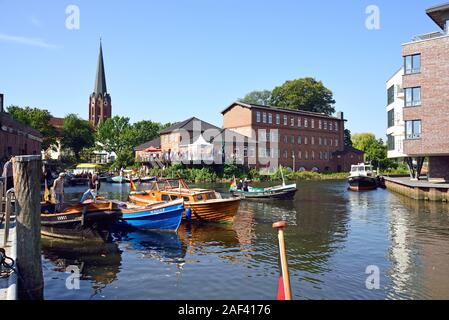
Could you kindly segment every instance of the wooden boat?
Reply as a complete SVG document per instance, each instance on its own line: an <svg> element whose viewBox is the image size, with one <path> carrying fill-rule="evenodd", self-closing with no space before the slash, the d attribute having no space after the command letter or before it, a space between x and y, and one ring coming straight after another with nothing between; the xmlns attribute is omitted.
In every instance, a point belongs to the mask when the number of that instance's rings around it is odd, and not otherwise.
<svg viewBox="0 0 449 320"><path fill-rule="evenodd" d="M249 187L247 191L242 190L238 190L235 185L231 186L230 191L233 196L242 197L240 198L251 200L275 199L284 200L289 200L293 199L297 191L297 184L292 184L290 185L284 185L265 188L261 188Z"/></svg>
<svg viewBox="0 0 449 320"><path fill-rule="evenodd" d="M60 213L55 213L55 204L45 202L41 204L41 231L42 235L46 236L73 240L87 238L95 238L101 236L101 230L107 229L109 225L117 221L120 217L121 213L117 206L112 202L99 200L95 203L90 201L83 204L69 205Z"/></svg>
<svg viewBox="0 0 449 320"><path fill-rule="evenodd" d="M146 191L135 191L130 193L129 199L134 203L146 205L161 201L166 202L174 201L180 199L184 199L184 206L186 210L184 210L183 218L186 219L186 212L189 208L191 213L190 221L205 222L223 222L227 223L232 221L238 210L241 199L239 198L223 199L220 194L212 190L191 188L185 183L183 179L174 179L170 180L164 179L158 181L153 184L151 189Z"/></svg>
<svg viewBox="0 0 449 320"><path fill-rule="evenodd" d="M126 203L124 208L121 209L122 217L123 220L132 226L140 229L153 230L158 230L177 231L181 222L184 209L184 201L182 199L170 202L162 202L157 204L146 206L138 206L132 203Z"/></svg>
<svg viewBox="0 0 449 320"><path fill-rule="evenodd" d="M353 191L361 191L374 190L378 188L378 178L374 175L373 166L362 163L360 164L351 166L351 171L350 176L348 179L349 189Z"/></svg>

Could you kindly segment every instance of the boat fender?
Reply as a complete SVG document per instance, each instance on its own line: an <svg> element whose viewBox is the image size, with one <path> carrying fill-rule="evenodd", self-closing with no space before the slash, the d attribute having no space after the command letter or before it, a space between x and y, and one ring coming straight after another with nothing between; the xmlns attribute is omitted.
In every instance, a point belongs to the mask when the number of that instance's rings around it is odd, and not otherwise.
<svg viewBox="0 0 449 320"><path fill-rule="evenodd" d="M192 213L191 210L191 208L187 208L186 211L186 219L189 223L190 222Z"/></svg>

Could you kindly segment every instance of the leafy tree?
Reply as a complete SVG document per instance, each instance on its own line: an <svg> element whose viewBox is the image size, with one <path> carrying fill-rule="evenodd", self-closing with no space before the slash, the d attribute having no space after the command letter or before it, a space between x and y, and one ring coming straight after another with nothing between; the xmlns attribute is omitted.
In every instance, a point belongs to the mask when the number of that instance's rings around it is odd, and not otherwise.
<svg viewBox="0 0 449 320"><path fill-rule="evenodd" d="M313 112L322 113L329 115L333 114L335 110L334 106L335 102L332 91L325 87L322 82L310 77L288 81L287 81L282 85L273 89L270 101L272 105L283 108L293 109Z"/></svg>
<svg viewBox="0 0 449 320"><path fill-rule="evenodd" d="M388 147L382 139L376 139L375 135L371 133L362 133L360 134L354 134L352 137L354 147L365 152L365 160L371 162L377 168L384 169L393 168L397 167L397 163L387 158Z"/></svg>
<svg viewBox="0 0 449 320"><path fill-rule="evenodd" d="M91 124L87 121L80 118L75 114L70 114L65 117L62 131L61 148L72 150L74 154L77 161L79 161L82 150L92 147L94 144L94 132Z"/></svg>
<svg viewBox="0 0 449 320"><path fill-rule="evenodd" d="M352 138L351 135L351 131L349 129L345 129L344 132L344 145L347 146L353 146Z"/></svg>
<svg viewBox="0 0 449 320"><path fill-rule="evenodd" d="M12 105L7 108L8 113L17 121L22 123L40 132L43 136L42 150L45 150L56 143L56 131L54 127L50 124L50 120L52 116L48 110L44 110L36 108L26 107L21 107Z"/></svg>
<svg viewBox="0 0 449 320"><path fill-rule="evenodd" d="M376 142L376 138L374 134L370 133L359 133L361 134L356 134L352 135L352 140L353 146L357 149L358 149L367 153L370 146Z"/></svg>
<svg viewBox="0 0 449 320"><path fill-rule="evenodd" d="M270 104L271 100L271 91L267 90L262 90L264 91L253 91L247 94L244 98L238 100L244 103L253 104L255 104L267 106Z"/></svg>
<svg viewBox="0 0 449 320"><path fill-rule="evenodd" d="M135 145L139 145L156 138L159 136L159 133L162 129L163 125L159 123L150 121L148 120L144 120L133 124L133 132L135 136Z"/></svg>

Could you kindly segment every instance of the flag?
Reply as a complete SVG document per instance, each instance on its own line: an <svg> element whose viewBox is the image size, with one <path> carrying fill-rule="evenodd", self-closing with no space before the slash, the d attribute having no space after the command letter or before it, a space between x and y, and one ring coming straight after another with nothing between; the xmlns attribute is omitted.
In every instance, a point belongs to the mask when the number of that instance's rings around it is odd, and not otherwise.
<svg viewBox="0 0 449 320"><path fill-rule="evenodd" d="M132 177L130 177L130 183L131 191L135 191L137 190Z"/></svg>
<svg viewBox="0 0 449 320"><path fill-rule="evenodd" d="M44 201L46 202L49 201L49 197L50 195L47 183L47 180L45 179L44 197Z"/></svg>
<svg viewBox="0 0 449 320"><path fill-rule="evenodd" d="M235 176L234 177L230 187L232 189L237 187L237 184Z"/></svg>

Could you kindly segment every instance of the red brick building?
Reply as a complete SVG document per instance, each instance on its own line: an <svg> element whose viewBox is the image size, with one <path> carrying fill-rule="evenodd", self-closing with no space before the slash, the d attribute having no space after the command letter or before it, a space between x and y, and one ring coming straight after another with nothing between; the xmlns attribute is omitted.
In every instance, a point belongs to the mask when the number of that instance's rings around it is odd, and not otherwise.
<svg viewBox="0 0 449 320"><path fill-rule="evenodd" d="M0 93L0 162L4 163L7 158L18 155L37 155L41 153L41 145L43 140L41 133L13 119L8 113L4 112L3 101L4 96Z"/></svg>
<svg viewBox="0 0 449 320"><path fill-rule="evenodd" d="M449 180L449 93L449 56L448 52L449 44L449 3L429 8L425 13L437 24L441 31L415 37L412 42L403 44L404 69L403 84L405 96L405 104L403 113L405 124L405 131L404 152L408 157L409 166L413 166L412 158L416 159L417 168L412 168L417 179L425 157L429 158L429 170L428 175L430 179L442 179Z"/></svg>
<svg viewBox="0 0 449 320"><path fill-rule="evenodd" d="M258 168L269 167L275 163L294 170L321 171L329 171L334 172L349 171L351 164L356 164L363 161L363 152L352 148L345 148L344 137L345 119L340 111L336 117L328 116L323 114L310 112L291 110L239 102L234 102L222 112L224 121L224 128L240 133L256 143L248 148L249 163Z"/></svg>

